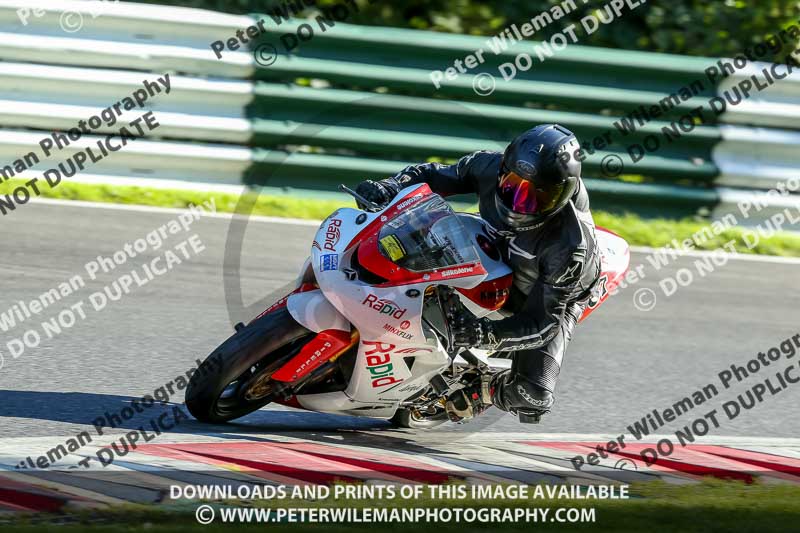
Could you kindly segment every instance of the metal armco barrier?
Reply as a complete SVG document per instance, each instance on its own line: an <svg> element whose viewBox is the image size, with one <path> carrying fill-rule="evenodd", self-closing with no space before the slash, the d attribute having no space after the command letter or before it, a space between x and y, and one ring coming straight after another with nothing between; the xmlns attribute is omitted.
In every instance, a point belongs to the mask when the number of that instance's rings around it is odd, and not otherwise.
<svg viewBox="0 0 800 533"><path fill-rule="evenodd" d="M235 16L202 10L117 2L52 0L0 0L0 167L11 164L48 132L66 130L111 104L146 79L170 73L172 92L155 96L146 106L161 122L153 137L89 170L110 181L119 178L162 179L331 190L339 183L391 175L408 163L428 160L449 161L477 149L501 149L510 138L538 123L558 122L575 131L587 152L583 167L595 208L668 216L731 211L733 198L763 194L779 182L800 177L800 70L720 112L708 103L766 67L753 63L729 76L711 80L706 71L720 59L593 48L573 44L505 82L497 68L524 52L536 58L536 41L518 42L497 55L486 46L487 38L403 29L355 26L331 19L323 31L316 20L276 20L268 15ZM431 71L443 70L478 49L485 49L480 67L434 87ZM218 59L210 45L261 21L260 34L234 52L225 48ZM774 201L770 195L756 222L789 205L800 205L800 195ZM492 74L495 84L490 96L479 96L473 87L476 73ZM313 26L314 37L294 40L302 23ZM19 175L32 176L49 163L45 161Z"/></svg>

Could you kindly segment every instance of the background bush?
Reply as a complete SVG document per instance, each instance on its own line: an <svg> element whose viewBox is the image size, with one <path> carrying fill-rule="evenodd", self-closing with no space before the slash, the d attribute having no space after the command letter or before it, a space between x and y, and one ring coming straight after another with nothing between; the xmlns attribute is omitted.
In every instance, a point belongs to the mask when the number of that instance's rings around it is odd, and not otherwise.
<svg viewBox="0 0 800 533"><path fill-rule="evenodd" d="M749 45L763 41L765 37L793 24L800 25L800 0L650 0L634 10L624 12L622 19L601 28L590 36L581 35L581 45L715 57L736 55ZM533 16L561 2L557 0L495 0L490 2L473 0L377 0L371 5L365 0L355 0L361 9L347 21L357 24L403 27L479 35L491 35L510 24L526 22ZM202 8L238 14L265 12L286 0L138 0L149 3ZM590 0L588 4L575 0L577 10L548 27L544 38L605 5L605 0ZM774 60L781 61L794 46L788 46L775 55ZM345 0L318 0L317 5L322 7L343 2Z"/></svg>

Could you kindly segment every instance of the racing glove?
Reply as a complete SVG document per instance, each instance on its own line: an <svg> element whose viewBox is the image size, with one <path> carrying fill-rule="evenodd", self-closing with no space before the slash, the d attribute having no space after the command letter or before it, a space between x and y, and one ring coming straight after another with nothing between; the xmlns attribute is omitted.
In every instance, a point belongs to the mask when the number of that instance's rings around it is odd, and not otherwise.
<svg viewBox="0 0 800 533"><path fill-rule="evenodd" d="M491 377L487 374L481 374L462 388L455 391L447 397L446 404L446 411L450 420L454 422L461 422L469 420L482 413L492 405L492 396Z"/></svg>
<svg viewBox="0 0 800 533"><path fill-rule="evenodd" d="M473 347L490 350L494 350L499 343L496 337L493 325L491 320L484 318L476 318L463 313L452 326L453 340L454 346L470 348Z"/></svg>
<svg viewBox="0 0 800 533"><path fill-rule="evenodd" d="M378 181L366 180L362 182L356 187L355 191L364 198L380 206L387 204L393 199L399 190L399 187L395 181L391 179ZM366 206L358 206L362 208Z"/></svg>

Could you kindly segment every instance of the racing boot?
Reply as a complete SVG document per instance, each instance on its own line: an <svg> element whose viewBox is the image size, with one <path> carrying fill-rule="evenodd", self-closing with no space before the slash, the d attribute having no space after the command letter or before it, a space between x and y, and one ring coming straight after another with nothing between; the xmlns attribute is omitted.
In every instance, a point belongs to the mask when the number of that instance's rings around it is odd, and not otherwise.
<svg viewBox="0 0 800 533"><path fill-rule="evenodd" d="M554 398L552 392L537 384L532 383L523 377L518 375L512 378L511 371L505 371L495 375L492 381L492 400L495 406L502 410L513 413L518 415L520 423L527 423L538 424L542 416L549 413L554 403Z"/></svg>

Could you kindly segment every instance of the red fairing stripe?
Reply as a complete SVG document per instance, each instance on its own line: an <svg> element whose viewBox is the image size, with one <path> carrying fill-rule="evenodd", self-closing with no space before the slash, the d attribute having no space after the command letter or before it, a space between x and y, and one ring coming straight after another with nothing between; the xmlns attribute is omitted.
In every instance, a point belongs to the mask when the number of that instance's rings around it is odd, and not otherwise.
<svg viewBox="0 0 800 533"><path fill-rule="evenodd" d="M298 381L327 362L335 359L356 343L358 338L357 334L339 330L324 330L304 346L301 351L271 376L273 380L289 383Z"/></svg>
<svg viewBox="0 0 800 533"><path fill-rule="evenodd" d="M622 239L622 238L619 234L604 227L598 226L596 226L596 229L599 230L606 232Z"/></svg>

